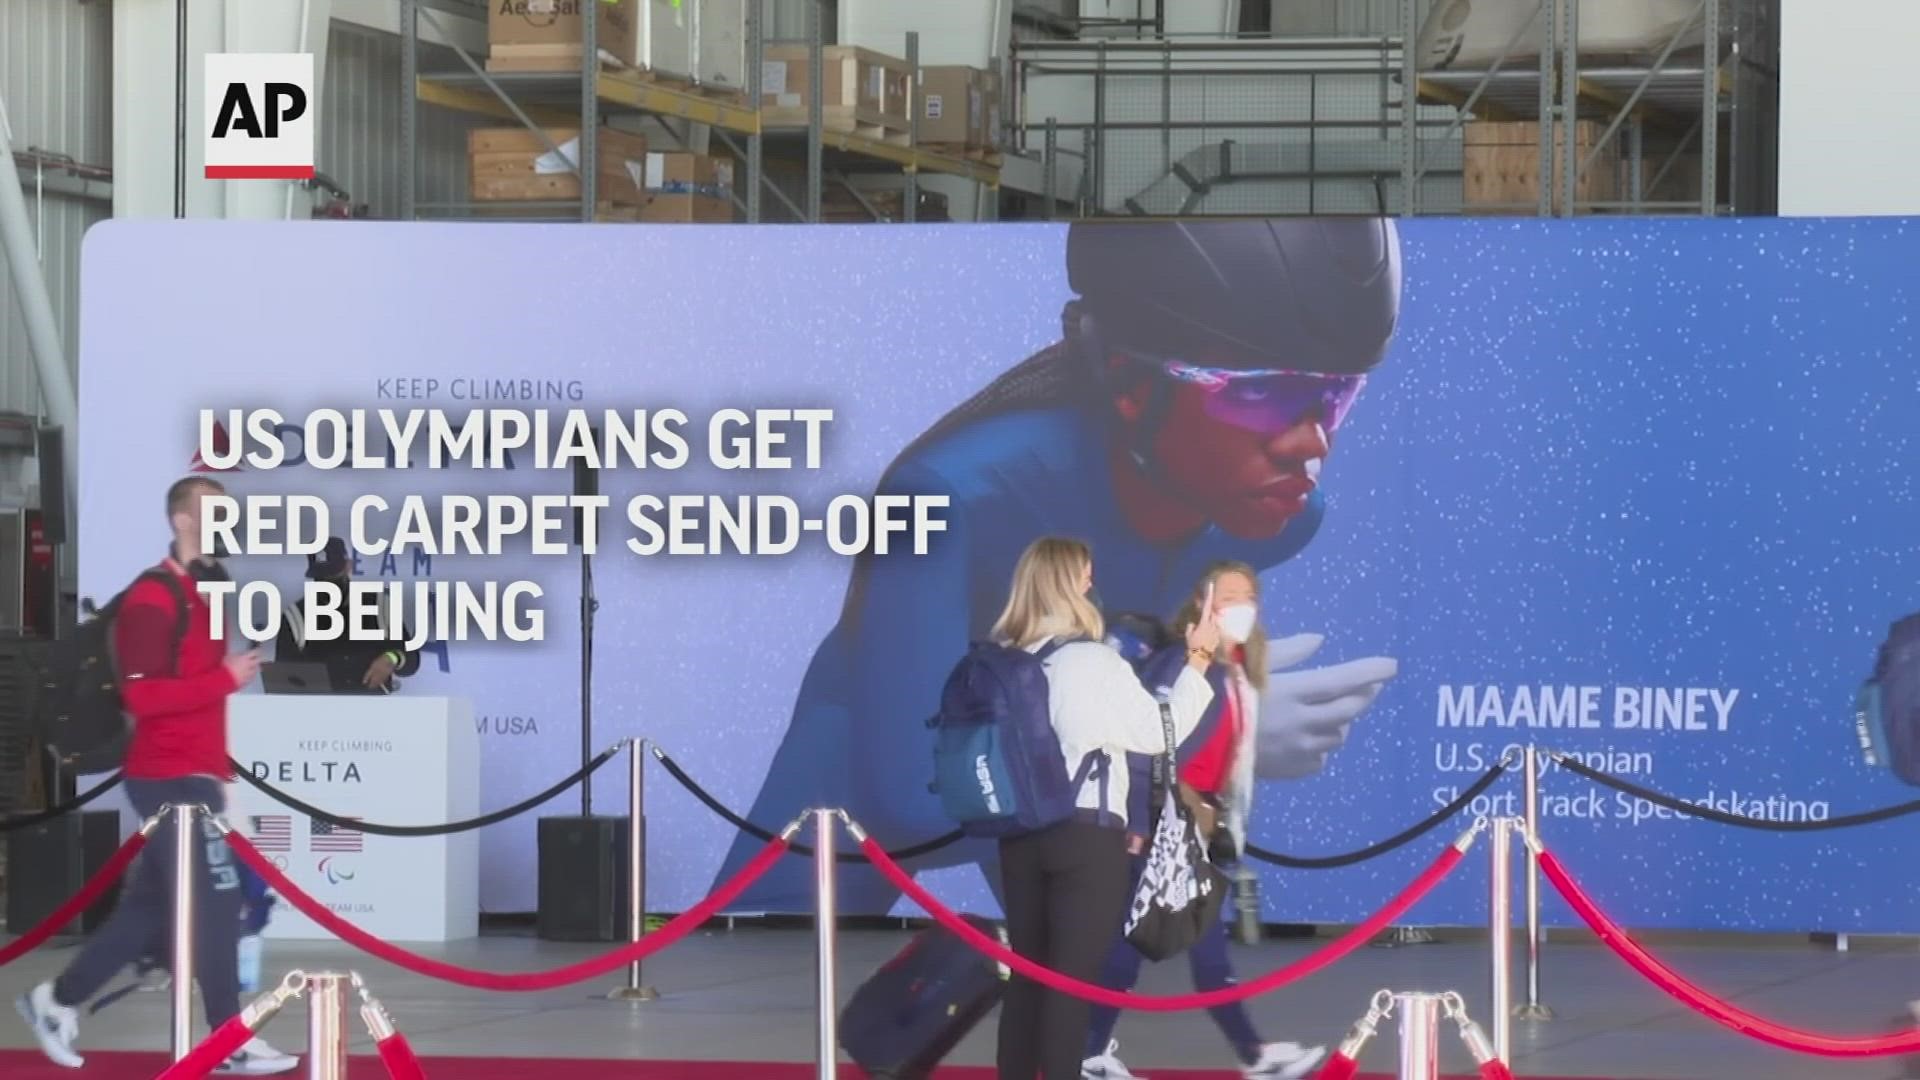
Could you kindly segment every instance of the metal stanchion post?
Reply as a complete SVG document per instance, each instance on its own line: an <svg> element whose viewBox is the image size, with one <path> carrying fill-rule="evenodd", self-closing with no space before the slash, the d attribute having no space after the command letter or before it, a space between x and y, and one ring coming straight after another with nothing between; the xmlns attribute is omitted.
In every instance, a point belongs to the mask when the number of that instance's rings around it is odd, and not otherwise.
<svg viewBox="0 0 1920 1080"><path fill-rule="evenodd" d="M1540 981L1541 949L1544 932L1541 919L1540 869L1537 854L1529 843L1526 852L1526 948L1527 958L1525 1000L1514 1012L1514 1016L1531 1021L1552 1020L1554 1013L1541 1000ZM1541 754L1536 746L1529 744L1525 752L1524 798L1525 828L1529 837L1538 837L1540 824L1539 811Z"/></svg>
<svg viewBox="0 0 1920 1080"><path fill-rule="evenodd" d="M170 1031L173 1060L177 1062L185 1058L194 1047L192 1024L192 992L194 984L195 927L194 918L195 850L198 839L196 815L202 808L189 805L164 807L161 814L170 816L173 830L173 859L174 869L172 923L172 942Z"/></svg>
<svg viewBox="0 0 1920 1080"><path fill-rule="evenodd" d="M1494 1047L1500 1062L1509 1063L1511 1015L1511 935L1512 923L1511 900L1511 841L1515 818L1502 817L1493 821L1490 879L1489 930L1491 949L1491 1018Z"/></svg>
<svg viewBox="0 0 1920 1080"><path fill-rule="evenodd" d="M1235 909L1237 917L1235 923L1235 938L1242 944L1251 945L1259 943L1264 935L1258 874L1243 860L1233 874Z"/></svg>
<svg viewBox="0 0 1920 1080"><path fill-rule="evenodd" d="M361 1002L360 1014L369 1034L377 1045L391 1038L396 1032L392 1018L381 1003L373 997L364 982L357 973L350 973L350 981Z"/></svg>
<svg viewBox="0 0 1920 1080"><path fill-rule="evenodd" d="M630 942L639 943L645 932L646 845L645 840L644 784L645 739L635 738L629 741L629 792L627 852L629 868L627 898ZM653 1001L659 997L657 991L643 984L641 961L636 959L627 968L626 984L611 991L608 998L633 1002Z"/></svg>
<svg viewBox="0 0 1920 1080"><path fill-rule="evenodd" d="M835 810L814 810L815 834L817 1009L817 1065L816 1080L835 1080L837 1068L837 1034L836 941Z"/></svg>
<svg viewBox="0 0 1920 1080"><path fill-rule="evenodd" d="M346 1080L348 1067L346 1023L347 992L350 976L337 973L315 973L307 976L308 1031L307 1080Z"/></svg>
<svg viewBox="0 0 1920 1080"><path fill-rule="evenodd" d="M1398 1080L1439 1080L1438 1059L1438 1026L1441 1002L1440 996L1430 993L1409 992L1394 995L1395 1008L1399 1018L1399 1063Z"/></svg>

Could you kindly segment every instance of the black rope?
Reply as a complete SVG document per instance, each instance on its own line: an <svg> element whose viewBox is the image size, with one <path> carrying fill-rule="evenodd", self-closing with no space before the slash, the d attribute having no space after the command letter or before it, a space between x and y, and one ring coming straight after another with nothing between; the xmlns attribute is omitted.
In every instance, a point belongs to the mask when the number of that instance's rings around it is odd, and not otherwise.
<svg viewBox="0 0 1920 1080"><path fill-rule="evenodd" d="M1503 776L1507 769L1505 764L1496 764L1452 801L1425 820L1393 836L1365 848L1339 855L1312 857L1296 857L1271 852L1250 843L1245 848L1249 856L1272 865L1295 869L1333 869L1357 864L1389 853L1418 839L1461 812Z"/></svg>
<svg viewBox="0 0 1920 1080"><path fill-rule="evenodd" d="M670 756L656 748L655 755L669 774L706 807L740 831L763 841L773 841L776 834L749 821L721 803L688 775ZM890 849L887 854L893 861L904 861L944 848L965 838L961 831L955 830L947 834L895 851ZM838 863L866 863L870 861L864 854L836 852L835 859ZM790 841L789 850L796 855L811 856L814 852L810 846Z"/></svg>
<svg viewBox="0 0 1920 1080"><path fill-rule="evenodd" d="M1736 827L1775 832L1815 832L1873 824L1920 812L1920 799L1871 811L1816 821L1777 821L1734 814L1691 803L1594 769L1572 756L1556 756L1555 760L1564 768L1601 785L1644 800L1678 813Z"/></svg>
<svg viewBox="0 0 1920 1080"><path fill-rule="evenodd" d="M32 827L53 820L82 809L121 783L122 774L117 772L103 782L66 803L39 811L0 820L0 835Z"/></svg>
<svg viewBox="0 0 1920 1080"><path fill-rule="evenodd" d="M311 805L270 785L236 762L232 766L241 779L279 803L316 819L336 826L369 834L400 837L418 837L447 835L480 829L512 818L540 806L576 785L612 760L626 745L621 744L604 751L576 772L542 792L522 802L477 818L440 825L416 826L396 826L339 817Z"/></svg>

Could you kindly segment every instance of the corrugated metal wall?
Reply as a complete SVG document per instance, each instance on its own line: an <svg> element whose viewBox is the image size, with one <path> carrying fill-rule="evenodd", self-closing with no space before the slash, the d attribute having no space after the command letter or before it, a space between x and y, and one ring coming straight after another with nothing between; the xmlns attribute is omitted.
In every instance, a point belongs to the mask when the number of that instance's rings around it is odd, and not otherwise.
<svg viewBox="0 0 1920 1080"><path fill-rule="evenodd" d="M95 165L107 165L111 152L111 5L77 0L0 0L0 87L16 152L32 149ZM111 205L54 195L36 196L34 168L23 165L29 216L41 239L41 263L58 319L70 372L78 352L79 312L79 258L82 235L88 226L111 215ZM38 414L40 407L39 387L9 269L0 260L0 408Z"/></svg>
<svg viewBox="0 0 1920 1080"><path fill-rule="evenodd" d="M396 35L336 21L330 37L316 156L316 166L348 191L356 204L366 204L372 217L389 219L399 216L403 147L400 137L402 90L400 79L401 39ZM460 201L466 195L466 131L480 121L443 109L423 105L419 112L418 200L424 203ZM423 66L435 61L423 55Z"/></svg>
<svg viewBox="0 0 1920 1080"><path fill-rule="evenodd" d="M83 164L106 166L111 159L111 4L76 0L0 0L0 83L15 148L64 155ZM399 38L395 36L336 21L331 40L317 163L377 217L393 217L399 208ZM29 214L42 241L42 264L72 371L79 351L79 266L84 230L111 215L109 203L35 192L33 166L22 163ZM39 413L40 394L20 310L5 264L0 262L0 409ZM421 200L458 198L465 186L464 135L469 120L442 110L422 108Z"/></svg>

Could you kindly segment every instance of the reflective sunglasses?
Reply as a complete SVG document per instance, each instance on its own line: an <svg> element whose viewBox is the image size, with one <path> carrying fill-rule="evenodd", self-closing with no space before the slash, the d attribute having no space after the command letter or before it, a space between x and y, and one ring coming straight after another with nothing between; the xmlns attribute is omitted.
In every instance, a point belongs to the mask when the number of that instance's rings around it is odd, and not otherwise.
<svg viewBox="0 0 1920 1080"><path fill-rule="evenodd" d="M1204 393L1204 411L1215 420L1262 434L1278 434L1309 418L1317 418L1326 432L1333 433L1343 422L1366 381L1365 374L1344 375L1272 369L1233 369L1204 367L1180 361L1134 354L1137 360L1153 364L1168 377L1200 388Z"/></svg>

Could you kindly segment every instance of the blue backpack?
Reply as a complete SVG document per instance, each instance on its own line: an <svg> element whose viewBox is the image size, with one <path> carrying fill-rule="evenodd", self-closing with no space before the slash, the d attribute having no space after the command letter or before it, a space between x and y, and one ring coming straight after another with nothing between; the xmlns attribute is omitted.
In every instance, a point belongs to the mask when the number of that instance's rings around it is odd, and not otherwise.
<svg viewBox="0 0 1920 1080"><path fill-rule="evenodd" d="M1073 775L1067 774L1064 753L1051 723L1048 680L1042 663L1067 641L1055 639L1034 653L994 643L976 643L954 669L943 688L940 712L927 723L935 732L933 791L966 836L1001 838L1037 831L1071 818L1076 812L1076 794L1090 776L1105 782L1109 763L1105 752L1089 751Z"/></svg>
<svg viewBox="0 0 1920 1080"><path fill-rule="evenodd" d="M1920 614L1912 614L1894 623L1880 648L1873 672L1856 699L1856 722L1861 747L1869 764L1888 767L1905 783L1920 787Z"/></svg>

